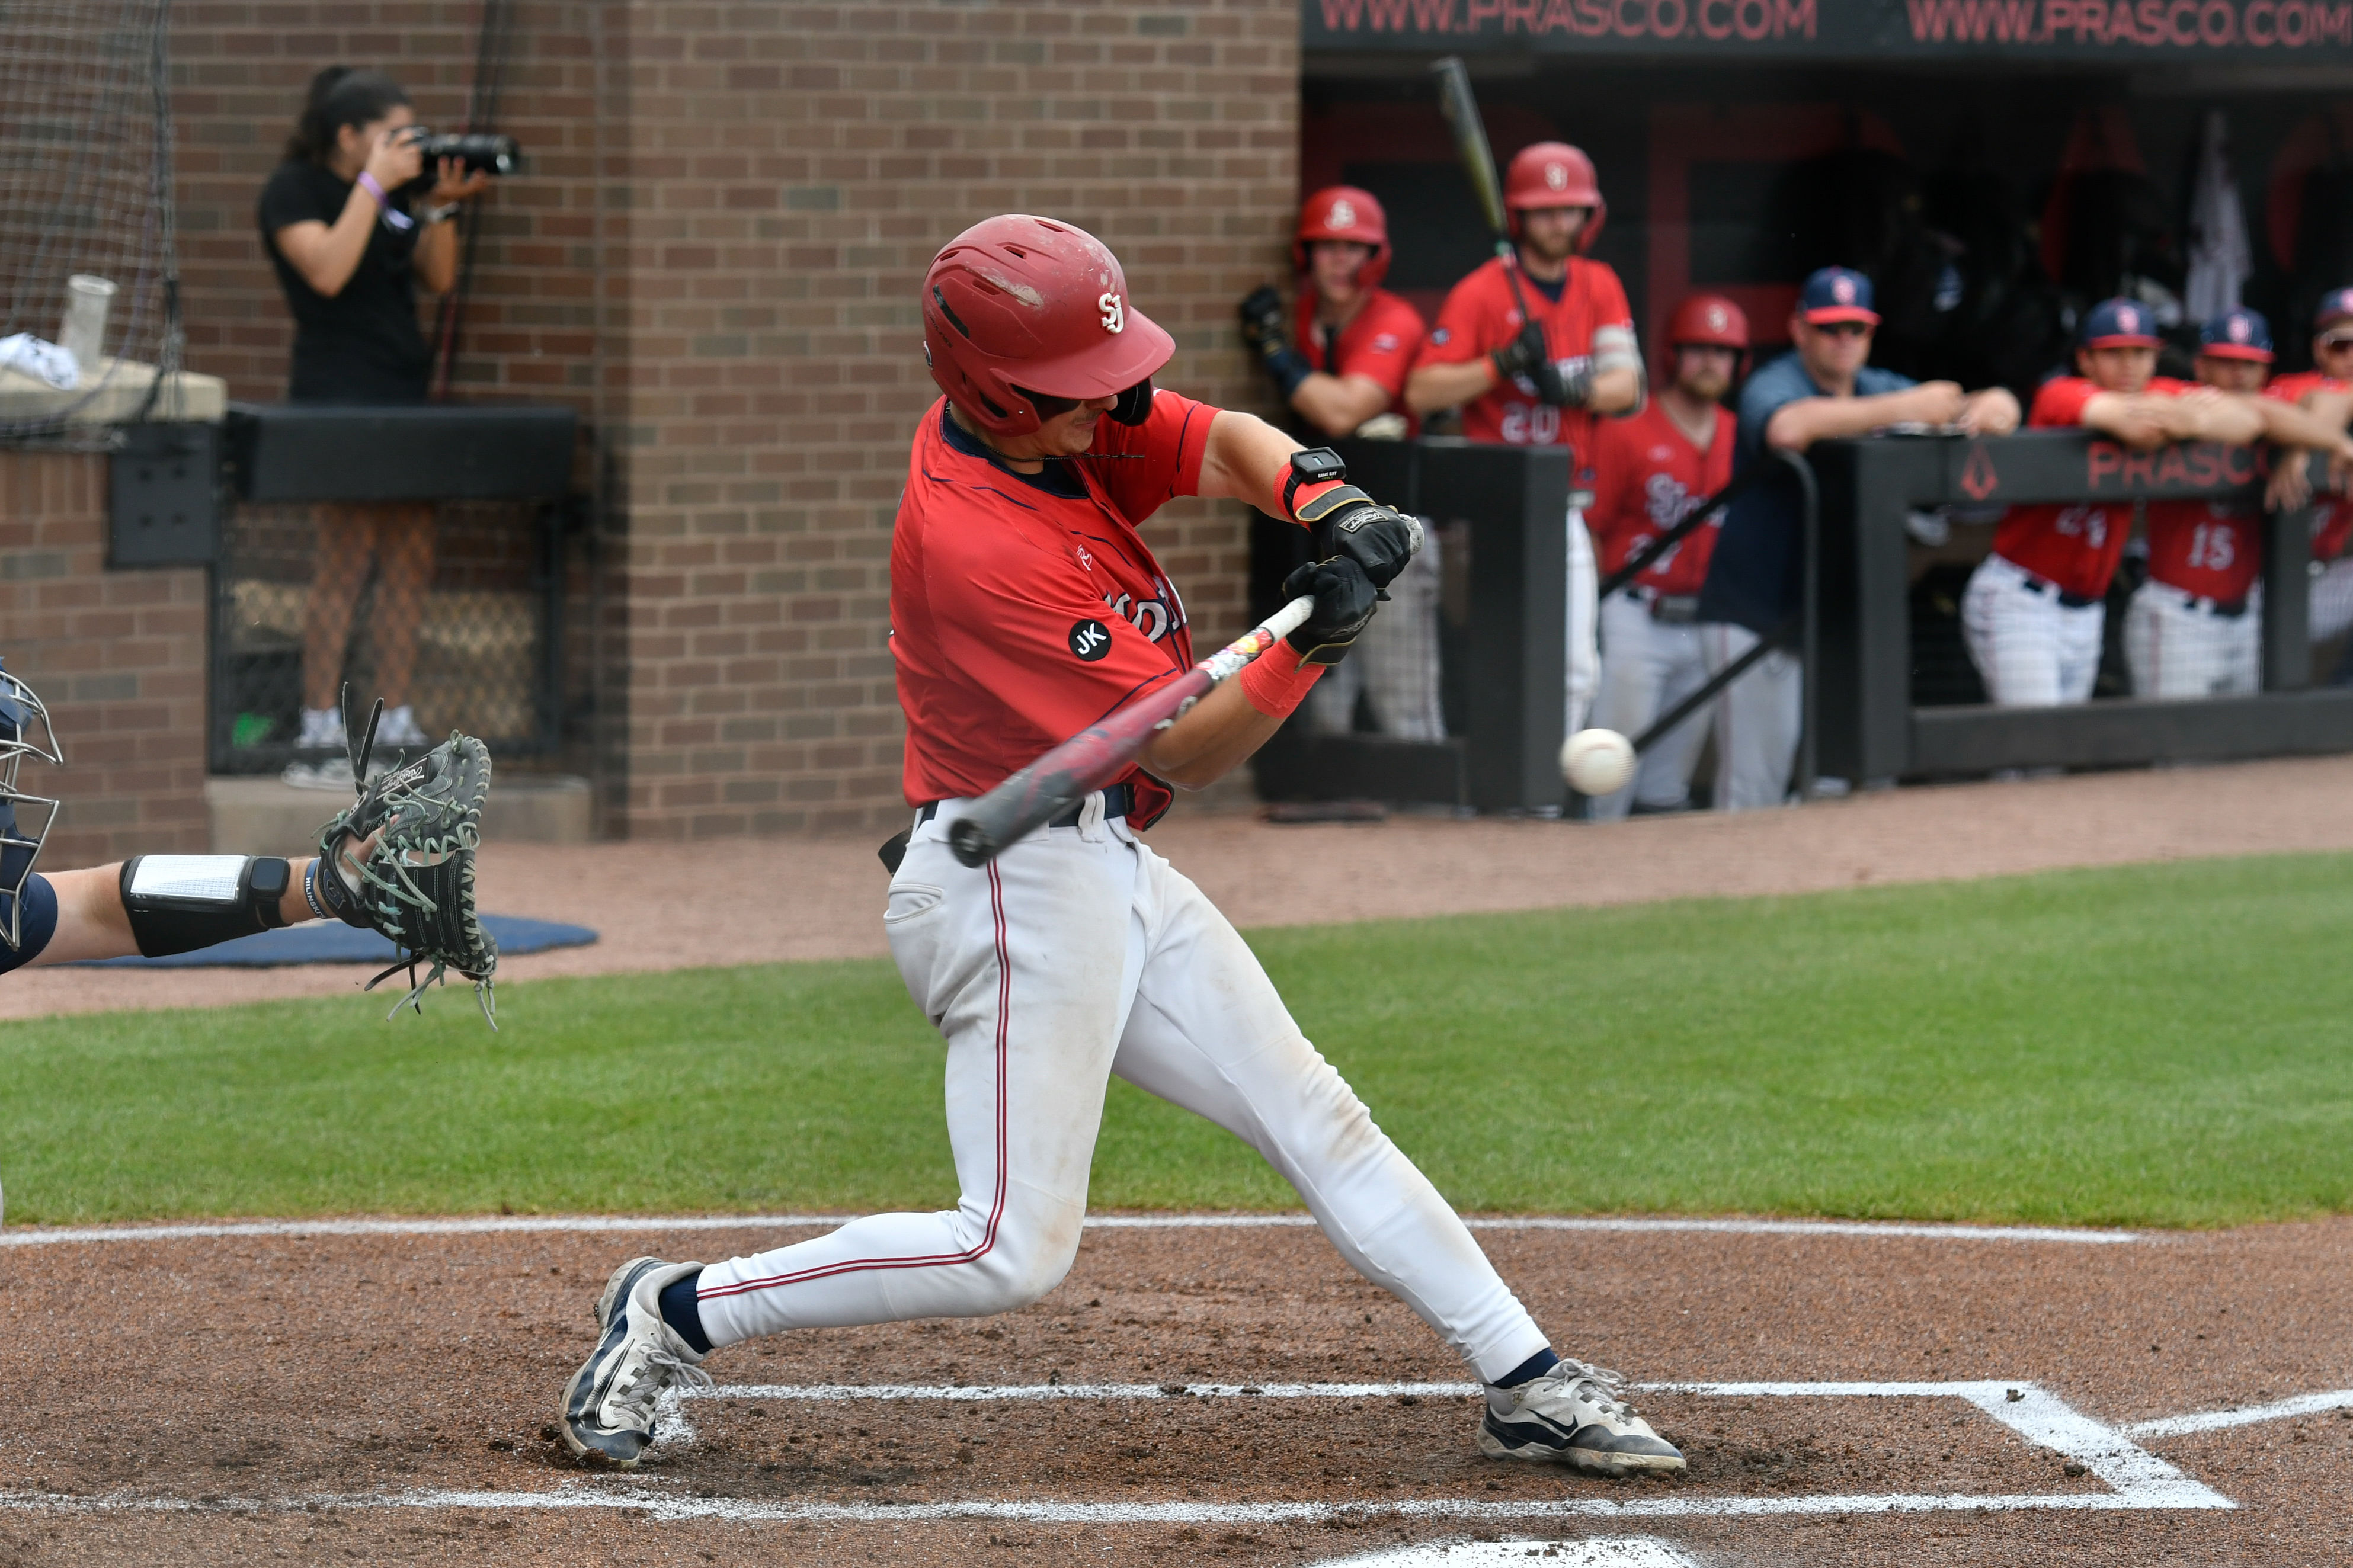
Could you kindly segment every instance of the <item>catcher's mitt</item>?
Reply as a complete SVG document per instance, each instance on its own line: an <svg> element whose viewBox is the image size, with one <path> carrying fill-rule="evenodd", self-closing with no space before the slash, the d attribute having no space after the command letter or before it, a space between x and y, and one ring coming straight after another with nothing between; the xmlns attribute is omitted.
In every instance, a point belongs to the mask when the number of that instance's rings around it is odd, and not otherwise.
<svg viewBox="0 0 2353 1568"><path fill-rule="evenodd" d="M383 705L380 700L352 758L358 799L322 828L315 902L347 923L380 931L400 950L401 958L368 983L368 990L405 967L412 984L392 1013L407 1004L421 1012L421 993L453 969L474 984L479 1004L494 1030L495 942L476 919L474 856L492 766L483 742L458 732L415 761L369 781L366 764ZM432 966L423 981L416 980L419 963Z"/></svg>

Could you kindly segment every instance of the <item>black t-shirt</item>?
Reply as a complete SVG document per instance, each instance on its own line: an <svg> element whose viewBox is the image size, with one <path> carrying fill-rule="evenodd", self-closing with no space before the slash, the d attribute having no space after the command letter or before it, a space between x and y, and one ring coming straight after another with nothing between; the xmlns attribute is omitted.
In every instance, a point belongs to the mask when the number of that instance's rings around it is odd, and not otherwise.
<svg viewBox="0 0 2353 1568"><path fill-rule="evenodd" d="M268 181L258 202L259 226L296 323L288 397L294 401L388 403L422 401L426 395L431 356L418 321L411 260L420 228L398 229L378 218L356 270L336 296L319 294L278 250L273 236L288 225L314 220L332 226L342 216L353 187L320 164L291 161L281 163Z"/></svg>

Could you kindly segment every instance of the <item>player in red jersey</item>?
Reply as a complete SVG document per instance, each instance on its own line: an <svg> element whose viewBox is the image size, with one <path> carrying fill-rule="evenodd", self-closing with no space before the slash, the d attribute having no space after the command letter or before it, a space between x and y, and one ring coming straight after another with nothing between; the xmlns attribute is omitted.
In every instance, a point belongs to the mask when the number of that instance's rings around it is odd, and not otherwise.
<svg viewBox="0 0 2353 1568"><path fill-rule="evenodd" d="M1730 481L1736 421L1722 404L1749 345L1748 326L1739 306L1717 295L1694 295L1678 304L1668 325L1669 374L1655 401L1631 418L1602 422L1595 434L1595 500L1590 515L1602 575L1608 576ZM1709 673L1695 614L1722 516L1720 512L1600 605L1601 683L1591 722L1634 738L1704 684ZM1703 710L1645 750L1633 784L1588 805L1593 819L1615 820L1635 808L1671 812L1687 804L1691 772L1706 738L1709 713Z"/></svg>
<svg viewBox="0 0 2353 1568"><path fill-rule="evenodd" d="M1403 438L1415 427L1401 394L1427 330L1418 311L1404 300L1379 288L1391 257L1384 211L1370 192L1342 184L1317 191L1303 203L1292 253L1299 284L1294 332L1285 333L1282 297L1271 287L1258 288L1240 305L1242 335L1293 411L1328 436ZM1444 739L1438 647L1440 561L1434 531L1389 590L1391 603L1366 631L1358 652L1319 682L1305 702L1305 720L1318 731L1343 734L1351 729L1359 695L1366 697L1380 731L1400 739L1432 742Z"/></svg>
<svg viewBox="0 0 2353 1568"><path fill-rule="evenodd" d="M563 1431L572 1450L633 1465L650 1438L658 1396L675 1381L709 1382L699 1364L712 1349L792 1329L1004 1312L1033 1302L1063 1279L1082 1237L1092 1154L1112 1074L1229 1128L1293 1182L1335 1247L1439 1331L1489 1387L1478 1442L1491 1457L1554 1459L1609 1475L1683 1469L1683 1458L1619 1398L1616 1375L1558 1357L1452 1211L1304 1037L1246 944L1202 894L1137 837L1178 784L1205 785L1246 759L1354 637L1410 551L1409 522L1333 478L1331 453L1310 453L1257 419L1150 388L1173 341L1133 306L1119 262L1091 235L1043 218L1004 216L970 228L939 254L924 281L925 353L944 396L922 416L893 535L892 621L914 822L892 882L884 925L909 993L946 1039L945 1105L962 1199L948 1212L870 1215L815 1239L712 1266L638 1258L617 1269L597 1306L601 1342L565 1392ZM1308 624L1161 731L1129 775L978 868L960 864L946 837L962 807L1076 730L1189 666L1182 607L1137 529L1163 502L1180 494L1233 498L1316 524L1323 553L1285 585L1317 598Z"/></svg>
<svg viewBox="0 0 2353 1568"><path fill-rule="evenodd" d="M1566 445L1573 454L1568 531L1566 727L1570 734L1582 728L1599 679L1592 551L1583 515L1592 487L1592 433L1597 416L1632 412L1642 401L1641 369L1628 300L1613 269L1585 256L1600 232L1607 213L1592 163L1581 151L1562 142L1540 142L1522 150L1508 164L1503 194L1516 246L1514 258L1487 261L1454 286L1407 385L1407 403L1419 415L1460 406L1466 438L1518 445Z"/></svg>
<svg viewBox="0 0 2353 1568"><path fill-rule="evenodd" d="M2342 289L2325 296L2316 311L2312 343L2313 369L2274 378L2264 389L2267 395L2297 404L2337 430L2353 421L2353 289ZM2276 504L2295 505L2309 498L2314 507L2311 559L2322 568L2312 578L2308 608L2308 634L2314 642L2328 641L2353 628L2353 558L2345 555L2348 536L2353 536L2353 505L2337 493L2305 498L2292 492L2274 497Z"/></svg>
<svg viewBox="0 0 2353 1568"><path fill-rule="evenodd" d="M2249 693L2261 687L2260 584L2262 544L2259 511L2250 502L2196 500L2150 500L2145 510L2149 576L2134 593L2126 613L2124 643L2136 696L2174 699ZM2309 494L2306 457L2314 449L2330 450L2341 461L2353 451L2342 426L2302 407L2296 383L2266 388L2265 380L2274 353L2269 324L2258 311L2235 307L2204 324L2195 369L2199 383L2253 404L2263 418L2262 436L2282 447L2274 463L2269 500L2274 506L2300 506Z"/></svg>
<svg viewBox="0 0 2353 1568"><path fill-rule="evenodd" d="M1403 299L1379 287L1392 258L1384 211L1371 193L1342 184L1315 192L1303 204L1292 253L1299 287L1293 331L1286 334L1282 297L1272 287L1261 287L1243 300L1240 310L1242 338L1267 370L1286 405L1326 435L1337 437L1360 433L1400 437L1411 433L1402 394L1427 330L1418 311ZM1368 422L1392 415L1394 426L1364 431Z"/></svg>
<svg viewBox="0 0 2353 1568"><path fill-rule="evenodd" d="M1998 527L1991 552L1972 575L1961 605L1965 642L1994 703L2043 707L2087 700L2097 675L2105 623L2104 598L2131 529L2131 504L2040 503L2013 507ZM2086 314L2076 356L2079 375L2056 377L2039 388L2027 421L2031 427L2085 426L2141 450L2154 449L2178 440L2253 441L2263 433L2263 416L2249 404L2211 388L2154 374L2158 343L2149 309L2137 300L2109 300Z"/></svg>

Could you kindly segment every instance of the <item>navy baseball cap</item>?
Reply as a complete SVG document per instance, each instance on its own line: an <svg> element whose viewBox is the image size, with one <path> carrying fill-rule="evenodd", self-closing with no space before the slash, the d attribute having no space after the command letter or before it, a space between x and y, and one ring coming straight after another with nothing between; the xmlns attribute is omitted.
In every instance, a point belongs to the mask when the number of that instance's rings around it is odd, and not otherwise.
<svg viewBox="0 0 2353 1568"><path fill-rule="evenodd" d="M2200 328L2200 354L2212 358L2247 360L2269 364L2274 358L2273 337L2267 321L2260 312L2242 307L2235 307L2210 320Z"/></svg>
<svg viewBox="0 0 2353 1568"><path fill-rule="evenodd" d="M2353 317L2353 288L2337 289L2323 297L2316 310L2314 323L2316 331L2324 329L2337 321Z"/></svg>
<svg viewBox="0 0 2353 1568"><path fill-rule="evenodd" d="M1798 313L1810 326L1851 321L1875 326L1882 320L1873 308L1874 300L1872 281L1863 274L1842 267L1826 267L1812 273L1801 287Z"/></svg>
<svg viewBox="0 0 2353 1568"><path fill-rule="evenodd" d="M2105 300L2092 310L2083 321L2079 340L2081 347L2159 347L2154 314L2148 306L2138 301L2121 298Z"/></svg>

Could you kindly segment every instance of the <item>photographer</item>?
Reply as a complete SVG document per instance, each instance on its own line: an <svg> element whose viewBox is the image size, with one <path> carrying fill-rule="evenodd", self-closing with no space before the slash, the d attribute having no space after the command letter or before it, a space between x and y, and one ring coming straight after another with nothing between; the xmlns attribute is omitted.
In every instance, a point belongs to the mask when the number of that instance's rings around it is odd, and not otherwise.
<svg viewBox="0 0 2353 1568"><path fill-rule="evenodd" d="M259 226L296 325L288 396L292 403L402 404L424 401L432 355L418 324L416 288L441 294L456 282L459 252L452 218L459 204L481 192L490 177L447 157L427 175L410 100L390 77L338 66L319 72L282 162L264 187L257 208ZM325 505L318 510L314 576L304 613L301 748L336 753L317 767L298 760L286 771L287 783L322 788L349 787L343 719L334 707L353 610L373 563L380 574L373 628L376 681L387 705L377 743L390 749L427 744L409 702L417 633L434 561L434 508L427 502ZM421 201L409 199L430 178Z"/></svg>

